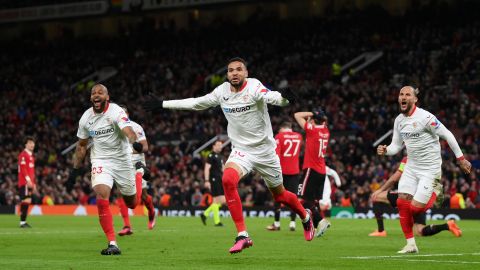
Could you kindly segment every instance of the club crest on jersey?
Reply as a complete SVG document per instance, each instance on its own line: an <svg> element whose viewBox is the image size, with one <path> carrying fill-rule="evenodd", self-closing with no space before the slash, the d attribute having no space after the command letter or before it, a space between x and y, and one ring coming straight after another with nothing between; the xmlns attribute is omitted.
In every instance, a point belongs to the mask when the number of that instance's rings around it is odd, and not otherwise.
<svg viewBox="0 0 480 270"><path fill-rule="evenodd" d="M441 125L439 124L441 124L439 120L435 118L430 124L430 125L436 129Z"/></svg>

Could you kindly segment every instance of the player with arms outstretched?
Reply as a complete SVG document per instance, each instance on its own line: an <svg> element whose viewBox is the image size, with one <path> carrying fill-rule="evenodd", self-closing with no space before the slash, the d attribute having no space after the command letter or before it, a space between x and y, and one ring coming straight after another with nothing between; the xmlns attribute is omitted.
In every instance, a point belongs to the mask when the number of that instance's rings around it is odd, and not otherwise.
<svg viewBox="0 0 480 270"><path fill-rule="evenodd" d="M441 149L439 138L445 139L457 158L457 162L464 173L470 173L471 165L465 158L453 134L431 113L416 106L419 90L410 86L405 86L399 91L398 101L401 113L395 118L392 141L390 145L378 145L377 150L377 155L396 155L406 145L408 159L398 185L399 196L397 202L400 218L400 223L407 242L406 246L399 251L400 254L411 253L419 253L413 234L413 217L423 213L432 206L436 199L436 194L434 193L435 179L441 179Z"/></svg>
<svg viewBox="0 0 480 270"><path fill-rule="evenodd" d="M241 58L234 58L227 62L227 81L216 88L211 92L203 97L164 101L154 97L144 104L145 109L154 111L164 109L204 110L211 107L220 106L228 122L227 132L233 147L225 166L222 179L227 205L238 232L234 245L228 252L233 253L238 253L254 244L249 236L244 220L241 201L238 192L238 181L254 169L261 174L267 186L273 195L275 201L287 205L299 215L304 225L304 236L307 241L311 241L314 236L314 229L308 212L299 202L296 195L286 190L283 185L282 173L279 159L275 151L276 147L267 106L269 104L280 106L287 106L294 95L290 92L285 90L286 98L276 91L270 91L258 79L248 78L247 63Z"/></svg>
<svg viewBox="0 0 480 270"><path fill-rule="evenodd" d="M112 214L110 208L109 198L113 184L116 184L127 206L133 209L140 200L142 188L141 179L136 181L132 162L132 148L139 153L143 152L143 145L137 142L137 136L132 128L132 124L124 110L115 103L110 103L108 90L104 85L99 84L92 86L90 99L93 106L85 111L80 120L77 135L78 141L73 162L73 169L70 173L66 188L70 190L80 172L80 167L86 155L89 137L94 142L90 152L90 160L92 164L91 177L91 182L93 189L97 195L97 205L100 224L109 242L107 248L101 251L101 255L120 255L121 253L116 242Z"/></svg>

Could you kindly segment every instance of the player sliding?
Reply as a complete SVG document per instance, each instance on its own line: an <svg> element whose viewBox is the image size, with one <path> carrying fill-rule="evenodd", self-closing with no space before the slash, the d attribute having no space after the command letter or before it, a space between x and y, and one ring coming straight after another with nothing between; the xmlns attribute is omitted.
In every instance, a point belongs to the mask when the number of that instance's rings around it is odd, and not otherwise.
<svg viewBox="0 0 480 270"><path fill-rule="evenodd" d="M275 151L276 146L268 112L267 104L285 106L295 99L291 91L284 91L288 96L284 97L278 92L268 90L258 79L248 78L247 64L242 58L233 58L227 64L227 81L216 88L211 92L203 97L164 101L154 97L149 101L145 102L144 106L146 110L156 111L166 109L203 110L220 105L228 123L227 131L233 147L224 169L222 179L227 205L238 232L235 242L229 253L238 253L254 244L247 231L243 216L242 205L237 188L239 180L253 170L261 174L275 201L287 205L299 215L303 223L305 240L312 241L314 234L314 228L310 216L309 210L305 210L298 200L296 195L286 190L283 185L282 172L279 159Z"/></svg>
<svg viewBox="0 0 480 270"><path fill-rule="evenodd" d="M416 106L417 98L419 91L410 86L405 86L400 91L398 98L401 113L395 118L393 137L390 146L379 145L377 149L378 155L395 155L402 149L404 143L407 150L408 160L398 186L399 196L397 202L400 218L400 223L407 242L406 246L397 253L419 253L413 234L413 220L414 216L421 214L431 207L436 198L434 191L435 179L441 179L441 149L438 137L445 139L457 158L458 165L464 173L470 173L471 165L465 158L453 134L432 114Z"/></svg>
<svg viewBox="0 0 480 270"><path fill-rule="evenodd" d="M397 207L398 192L396 192L394 187L400 179L407 161L407 157L404 157L402 160L398 169L382 186L371 195L373 206L378 228L377 230L369 234L369 236L378 237L386 237L388 232L384 229L383 218L383 213L387 207ZM453 219L444 224L426 225L426 212L414 216L414 228L416 233L420 236L431 236L439 233L442 231L450 231L454 236L458 237L462 236L462 232ZM443 187L440 183L436 181L433 192L435 193L438 202L440 197L442 197Z"/></svg>
<svg viewBox="0 0 480 270"><path fill-rule="evenodd" d="M107 88L103 85L97 84L91 88L91 101L93 106L84 112L80 120L77 135L78 141L73 162L73 169L70 173L66 188L71 190L76 178L80 173L80 167L86 155L88 140L91 136L93 145L90 151L90 159L92 164L91 177L91 183L96 195L100 224L109 242L107 248L101 251L101 255L120 255L121 252L116 243L111 210L109 200L111 191L114 181L123 197L125 204L130 208L135 208L142 192L141 177L135 178L132 160L132 148L139 153L143 152L143 147L141 143L136 142L137 136L132 128L132 124L124 110L116 104L109 102L109 96Z"/></svg>

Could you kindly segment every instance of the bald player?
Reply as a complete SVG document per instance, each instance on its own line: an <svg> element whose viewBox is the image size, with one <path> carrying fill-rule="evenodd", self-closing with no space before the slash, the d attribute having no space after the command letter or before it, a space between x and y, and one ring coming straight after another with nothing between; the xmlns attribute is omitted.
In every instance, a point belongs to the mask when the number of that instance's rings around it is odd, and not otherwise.
<svg viewBox="0 0 480 270"><path fill-rule="evenodd" d="M408 159L398 185L398 193L397 206L399 210L401 228L407 241L407 245L397 253L403 254L408 253L419 253L413 233L414 216L422 214L431 207L436 198L434 191L435 180L441 178L441 149L439 138L445 139L455 155L459 166L464 173L471 173L471 164L465 158L453 134L431 113L416 106L418 99L419 90L409 86L405 86L399 91L398 101L401 113L395 118L392 141L390 145L379 145L377 149L377 155L396 155L406 145Z"/></svg>
<svg viewBox="0 0 480 270"><path fill-rule="evenodd" d="M89 137L94 142L90 152L90 159L92 164L91 173L91 181L92 187L96 194L98 212L101 226L109 242L107 248L101 251L101 255L120 255L121 251L116 243L112 215L110 208L109 199L113 183L117 185L126 205L133 209L140 200L142 189L141 177L137 182L132 162L132 151L143 153L143 145L137 141L137 137L133 129L132 124L124 110L116 104L110 102L108 90L104 85L98 84L91 88L91 99L92 107L86 110L80 119L77 133L78 141L73 162L73 169L70 174L66 189L71 189L77 177L80 173L80 168L86 155Z"/></svg>

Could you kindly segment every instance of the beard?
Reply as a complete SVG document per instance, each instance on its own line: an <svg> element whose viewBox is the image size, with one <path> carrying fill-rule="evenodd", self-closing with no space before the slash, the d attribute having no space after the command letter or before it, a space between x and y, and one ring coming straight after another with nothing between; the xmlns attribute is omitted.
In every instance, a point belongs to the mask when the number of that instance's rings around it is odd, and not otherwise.
<svg viewBox="0 0 480 270"><path fill-rule="evenodd" d="M92 103L92 107L95 113L102 113L105 109L106 105L108 101L106 100L102 102L101 103L101 104L99 108L98 109L95 107L95 103L93 101Z"/></svg>
<svg viewBox="0 0 480 270"><path fill-rule="evenodd" d="M410 103L408 103L405 110L402 110L401 103L400 106L400 110L402 114L406 114L411 110L412 106L412 104Z"/></svg>
<svg viewBox="0 0 480 270"><path fill-rule="evenodd" d="M239 80L238 83L233 83L232 80L229 80L229 82L233 87L238 88L243 85L244 81L244 78L243 80Z"/></svg>

